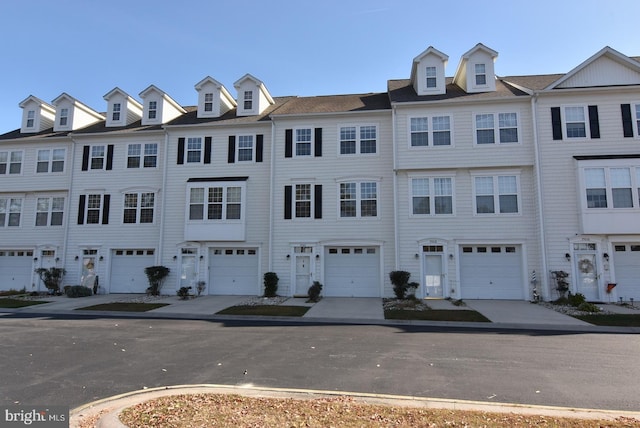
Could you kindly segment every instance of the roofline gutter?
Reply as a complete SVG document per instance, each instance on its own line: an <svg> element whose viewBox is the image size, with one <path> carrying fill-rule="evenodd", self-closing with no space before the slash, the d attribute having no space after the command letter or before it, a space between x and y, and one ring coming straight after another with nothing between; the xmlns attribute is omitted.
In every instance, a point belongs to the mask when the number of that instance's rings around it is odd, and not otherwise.
<svg viewBox="0 0 640 428"><path fill-rule="evenodd" d="M508 103L522 102L524 98L525 101L531 95L522 95L522 96L503 98L498 97L479 99L472 99L472 100L461 97L461 99L455 98L456 99L433 100L399 102L395 101L391 103L392 108L395 106L420 106L422 107L431 105L452 104L482 104L499 102Z"/></svg>

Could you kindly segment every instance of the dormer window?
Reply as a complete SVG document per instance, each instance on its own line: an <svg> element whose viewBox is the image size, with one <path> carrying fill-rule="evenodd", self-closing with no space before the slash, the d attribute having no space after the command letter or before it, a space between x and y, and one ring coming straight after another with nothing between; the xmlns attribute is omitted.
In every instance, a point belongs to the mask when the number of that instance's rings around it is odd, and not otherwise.
<svg viewBox="0 0 640 428"><path fill-rule="evenodd" d="M429 88L436 88L437 86L437 72L436 67L434 67L428 66L430 67L426 67L426 73L425 71L426 79L426 87Z"/></svg>
<svg viewBox="0 0 640 428"><path fill-rule="evenodd" d="M150 101L149 103L148 114L148 118L151 119L156 119L157 113L157 102L155 101Z"/></svg>
<svg viewBox="0 0 640 428"><path fill-rule="evenodd" d="M253 92L251 91L244 91L244 109L247 110L252 110L253 96Z"/></svg>
<svg viewBox="0 0 640 428"><path fill-rule="evenodd" d="M205 96L204 105L204 110L205 112L209 112L213 111L213 93L205 93L204 98Z"/></svg>
<svg viewBox="0 0 640 428"><path fill-rule="evenodd" d="M486 73L486 68L485 64L475 64L475 81L476 85L481 86L483 86L487 84Z"/></svg>
<svg viewBox="0 0 640 428"><path fill-rule="evenodd" d="M115 122L116 121L120 121L121 108L121 104L119 103L114 103L113 106L112 120Z"/></svg>
<svg viewBox="0 0 640 428"><path fill-rule="evenodd" d="M67 126L68 120L69 109L67 108L62 108L60 112L60 118L59 125L62 126Z"/></svg>
<svg viewBox="0 0 640 428"><path fill-rule="evenodd" d="M35 111L33 110L29 110L27 113L27 120L26 127L28 128L32 128L34 127L35 115Z"/></svg>

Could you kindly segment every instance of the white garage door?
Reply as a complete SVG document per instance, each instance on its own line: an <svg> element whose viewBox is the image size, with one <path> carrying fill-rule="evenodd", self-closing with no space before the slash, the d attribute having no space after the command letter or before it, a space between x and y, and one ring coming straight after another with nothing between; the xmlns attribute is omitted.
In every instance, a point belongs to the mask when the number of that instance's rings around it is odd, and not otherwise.
<svg viewBox="0 0 640 428"><path fill-rule="evenodd" d="M325 251L325 273L322 294L325 296L342 297L381 297L380 274L380 247L327 247Z"/></svg>
<svg viewBox="0 0 640 428"><path fill-rule="evenodd" d="M32 292L32 279L33 251L29 250L0 250L0 290L20 290L25 289ZM34 277L34 281L38 278Z"/></svg>
<svg viewBox="0 0 640 428"><path fill-rule="evenodd" d="M154 250L150 249L124 249L120 250L114 250L112 260L109 293L145 293L149 285L144 269L155 264Z"/></svg>
<svg viewBox="0 0 640 428"><path fill-rule="evenodd" d="M262 294L259 275L259 262L257 249L237 248L221 248L211 250L210 257L209 289L211 294L226 295L257 295Z"/></svg>
<svg viewBox="0 0 640 428"><path fill-rule="evenodd" d="M524 299L522 256L521 246L489 245L477 245L473 246L462 246L460 251L460 289L462 298L471 299L503 299L520 300Z"/></svg>
<svg viewBox="0 0 640 428"><path fill-rule="evenodd" d="M627 302L631 297L635 300L640 300L640 243L636 244L616 244L614 247L615 251L614 256L614 262L616 281L617 284L616 289L617 296L622 298Z"/></svg>

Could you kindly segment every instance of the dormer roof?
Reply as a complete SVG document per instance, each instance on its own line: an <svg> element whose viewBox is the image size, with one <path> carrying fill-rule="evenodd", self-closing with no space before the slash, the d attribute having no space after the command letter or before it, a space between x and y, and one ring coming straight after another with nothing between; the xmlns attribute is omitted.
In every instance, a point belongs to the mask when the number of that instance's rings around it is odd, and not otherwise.
<svg viewBox="0 0 640 428"><path fill-rule="evenodd" d="M248 73L234 83L238 95L236 115L240 116L248 116L261 114L270 106L274 104L274 101L263 82Z"/></svg>
<svg viewBox="0 0 640 428"><path fill-rule="evenodd" d="M22 122L20 130L21 133L36 133L52 127L55 119L55 107L32 95L31 95L19 103L19 107L23 109Z"/></svg>
<svg viewBox="0 0 640 428"><path fill-rule="evenodd" d="M151 125L167 123L181 114L185 114L186 110L166 93L154 85L149 86L138 95L143 99L143 110L142 125ZM156 102L156 109L151 118L149 108L151 102Z"/></svg>
<svg viewBox="0 0 640 428"><path fill-rule="evenodd" d="M413 59L410 80L415 90L418 95L439 95L446 93L445 75L445 71L448 60L448 56L430 45L425 51ZM429 74L427 77L427 69L429 69Z"/></svg>
<svg viewBox="0 0 640 428"><path fill-rule="evenodd" d="M234 87L238 90L244 82L248 81L252 81L261 91L269 102L271 104L275 103L266 87L263 82L251 75L247 73L242 77L235 82Z"/></svg>
<svg viewBox="0 0 640 428"><path fill-rule="evenodd" d="M134 106L139 108L141 109L142 108L142 104L141 104L136 100L124 91L117 87L116 87L103 96L104 101L109 101L113 96L118 95L122 96L124 98Z"/></svg>
<svg viewBox="0 0 640 428"><path fill-rule="evenodd" d="M491 49L479 42L471 49L462 55L453 78L453 82L469 93L478 92L484 92L495 91L495 76L494 63L499 53ZM485 75L485 84L477 84L476 79L476 72L475 67L484 63Z"/></svg>
<svg viewBox="0 0 640 428"><path fill-rule="evenodd" d="M117 87L116 87L103 96L103 98L107 103L107 117L105 127L117 127L126 126L136 121L141 119L142 115L143 107L140 103L124 91Z"/></svg>
<svg viewBox="0 0 640 428"><path fill-rule="evenodd" d="M64 92L52 101L56 109L56 117L54 125L54 132L65 131L71 131L79 129L105 119L105 117L96 111L87 106L68 94ZM64 116L62 114L65 109L67 114L66 119L62 120Z"/></svg>
<svg viewBox="0 0 640 428"><path fill-rule="evenodd" d="M198 106L197 115L199 118L203 117L218 117L237 106L236 101L226 88L221 83L209 76L207 76L195 85L195 88L198 93ZM209 94L213 95L211 100L206 99Z"/></svg>

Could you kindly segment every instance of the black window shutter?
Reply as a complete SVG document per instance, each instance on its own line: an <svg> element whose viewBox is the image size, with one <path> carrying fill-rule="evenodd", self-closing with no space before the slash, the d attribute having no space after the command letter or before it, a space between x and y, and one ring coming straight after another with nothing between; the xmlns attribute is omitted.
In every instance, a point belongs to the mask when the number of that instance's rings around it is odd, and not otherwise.
<svg viewBox="0 0 640 428"><path fill-rule="evenodd" d="M624 137L633 137L633 123L631 113L631 108L630 104L621 104L622 121L623 129L623 133Z"/></svg>
<svg viewBox="0 0 640 428"><path fill-rule="evenodd" d="M177 164L179 165L184 164L184 157L185 143L185 139L183 136L182 138L178 138L178 143Z"/></svg>
<svg viewBox="0 0 640 428"><path fill-rule="evenodd" d="M212 138L213 137L209 136L205 138L204 159L204 163L206 164L210 164L211 162L212 139Z"/></svg>
<svg viewBox="0 0 640 428"><path fill-rule="evenodd" d="M321 157L322 155L322 128L315 128L314 134L315 132L314 139L315 139L314 144L314 156L317 157Z"/></svg>
<svg viewBox="0 0 640 428"><path fill-rule="evenodd" d="M256 134L256 162L263 162L263 148L264 142L263 144L264 137L262 134L258 134L257 136Z"/></svg>
<svg viewBox="0 0 640 428"><path fill-rule="evenodd" d="M322 217L322 185L315 185L314 192L314 218L317 219L321 219Z"/></svg>
<svg viewBox="0 0 640 428"><path fill-rule="evenodd" d="M552 126L553 136L553 140L562 140L562 125L561 120L560 107L551 107Z"/></svg>
<svg viewBox="0 0 640 428"><path fill-rule="evenodd" d="M84 213L85 209L86 195L80 195L79 200L77 224L80 225L84 224Z"/></svg>
<svg viewBox="0 0 640 428"><path fill-rule="evenodd" d="M82 171L86 171L88 170L89 156L90 150L90 146L84 146L83 149L82 167Z"/></svg>
<svg viewBox="0 0 640 428"><path fill-rule="evenodd" d="M234 163L235 161L235 136L229 136L228 143L228 163Z"/></svg>
<svg viewBox="0 0 640 428"><path fill-rule="evenodd" d="M591 106L588 106L589 119L590 127L590 135L592 139L600 138L599 120L598 113L598 107L595 105Z"/></svg>
<svg viewBox="0 0 640 428"><path fill-rule="evenodd" d="M285 186L284 209L284 219L291 219L292 217L292 186Z"/></svg>
<svg viewBox="0 0 640 428"><path fill-rule="evenodd" d="M114 145L108 145L107 148L107 155L106 166L106 170L112 170L113 159Z"/></svg>
<svg viewBox="0 0 640 428"><path fill-rule="evenodd" d="M108 195L103 195L103 203L102 220L102 224L105 225L109 223L109 219L110 199L110 195L106 194Z"/></svg>
<svg viewBox="0 0 640 428"><path fill-rule="evenodd" d="M285 158L290 158L292 157L293 149L293 136L292 129L286 129L285 132Z"/></svg>

